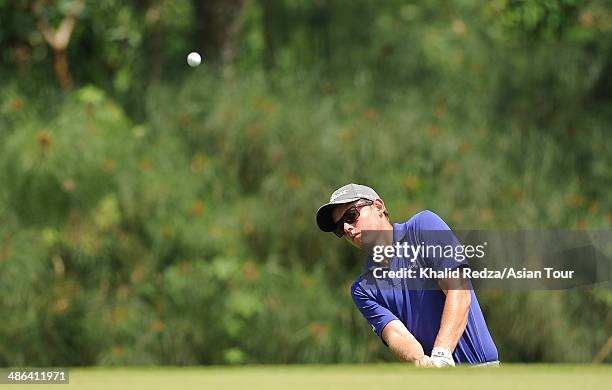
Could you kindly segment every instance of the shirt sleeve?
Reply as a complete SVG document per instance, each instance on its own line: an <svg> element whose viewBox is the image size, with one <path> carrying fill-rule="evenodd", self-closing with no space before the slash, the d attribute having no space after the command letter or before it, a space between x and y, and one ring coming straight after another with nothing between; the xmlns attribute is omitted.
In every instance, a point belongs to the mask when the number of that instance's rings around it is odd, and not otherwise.
<svg viewBox="0 0 612 390"><path fill-rule="evenodd" d="M464 248L450 228L437 214L427 210L419 214L419 235L421 240L426 246L427 251L425 259L431 268L437 271L442 271L445 269L452 269L469 265L466 257L463 251Z"/></svg>
<svg viewBox="0 0 612 390"><path fill-rule="evenodd" d="M368 321L373 331L379 336L385 345L387 345L384 340L382 340L382 332L385 326L391 321L398 319L391 311L379 303L361 286L359 282L355 282L351 288L351 295L354 302L364 318Z"/></svg>

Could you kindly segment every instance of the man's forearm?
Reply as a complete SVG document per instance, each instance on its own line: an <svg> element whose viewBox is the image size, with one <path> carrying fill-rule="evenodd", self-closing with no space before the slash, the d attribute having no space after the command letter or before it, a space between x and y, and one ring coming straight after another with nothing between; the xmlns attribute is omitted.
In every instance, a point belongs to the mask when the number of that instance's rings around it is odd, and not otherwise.
<svg viewBox="0 0 612 390"><path fill-rule="evenodd" d="M409 362L413 362L422 358L425 354L423 349L421 345L414 337L403 336L399 336L392 338L388 344L390 349L394 354L400 361Z"/></svg>
<svg viewBox="0 0 612 390"><path fill-rule="evenodd" d="M447 290L446 298L441 320L440 328L433 347L438 347L447 348L452 354L465 329L467 323L471 299L471 294L470 290Z"/></svg>
<svg viewBox="0 0 612 390"><path fill-rule="evenodd" d="M418 365L417 362L421 360L425 357L425 354L421 344L416 339L399 320L393 320L383 330L382 336L389 348L400 361L409 362L413 362Z"/></svg>

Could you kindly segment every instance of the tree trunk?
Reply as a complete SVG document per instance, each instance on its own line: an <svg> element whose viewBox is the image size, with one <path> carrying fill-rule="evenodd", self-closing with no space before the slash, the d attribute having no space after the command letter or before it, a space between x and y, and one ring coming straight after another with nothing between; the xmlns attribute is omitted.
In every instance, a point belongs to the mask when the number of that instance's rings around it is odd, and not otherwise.
<svg viewBox="0 0 612 390"><path fill-rule="evenodd" d="M53 66L60 85L63 89L69 89L72 85L72 78L66 53L77 18L84 9L84 0L78 0L73 3L68 13L62 20L60 24L57 28L53 28L45 18L42 11L45 5L43 1L39 1L33 4L33 12L38 18L37 26L43 37L53 51L54 55Z"/></svg>
<svg viewBox="0 0 612 390"><path fill-rule="evenodd" d="M57 50L54 49L54 70L57 78L62 89L67 89L71 88L73 84L72 77L70 71L65 49L61 49Z"/></svg>
<svg viewBox="0 0 612 390"><path fill-rule="evenodd" d="M217 0L211 1L193 0L194 12L196 20L195 40L197 48L201 48L204 56L214 63L222 65L231 65L237 57L240 34L242 30L243 22L243 13L245 0Z"/></svg>

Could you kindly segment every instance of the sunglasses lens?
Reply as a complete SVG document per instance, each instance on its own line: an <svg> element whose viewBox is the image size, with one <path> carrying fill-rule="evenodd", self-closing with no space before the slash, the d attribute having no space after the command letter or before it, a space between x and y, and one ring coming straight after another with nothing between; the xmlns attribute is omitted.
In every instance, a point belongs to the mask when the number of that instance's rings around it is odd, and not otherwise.
<svg viewBox="0 0 612 390"><path fill-rule="evenodd" d="M360 213L357 207L373 205L373 201L362 199L363 203L359 202L345 211L345 212L340 219L336 224L336 226L334 230L334 234L340 238L344 237L344 223L348 223L351 224L355 223L360 216Z"/></svg>
<svg viewBox="0 0 612 390"><path fill-rule="evenodd" d="M350 208L352 209L347 210L343 216L341 220L347 223L354 223L357 219L359 215L359 212L354 208Z"/></svg>
<svg viewBox="0 0 612 390"><path fill-rule="evenodd" d="M360 214L358 210L354 206L353 208L348 209L341 218L338 222L334 231L334 234L341 238L344 236L344 223L348 223L351 224L355 222L358 218Z"/></svg>

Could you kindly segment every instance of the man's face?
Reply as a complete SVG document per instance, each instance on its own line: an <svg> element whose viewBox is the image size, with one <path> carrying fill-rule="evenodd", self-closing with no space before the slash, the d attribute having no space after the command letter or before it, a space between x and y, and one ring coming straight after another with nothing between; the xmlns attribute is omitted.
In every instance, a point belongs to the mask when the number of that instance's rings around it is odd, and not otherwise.
<svg viewBox="0 0 612 390"><path fill-rule="evenodd" d="M357 248L361 248L361 231L374 230L380 229L381 217L377 209L380 205L376 202L371 205L361 205L364 201L356 201L350 203L339 205L335 207L332 213L332 218L335 223L339 221L347 210L354 206L356 207L359 212L359 217L352 223L344 222L344 238Z"/></svg>

